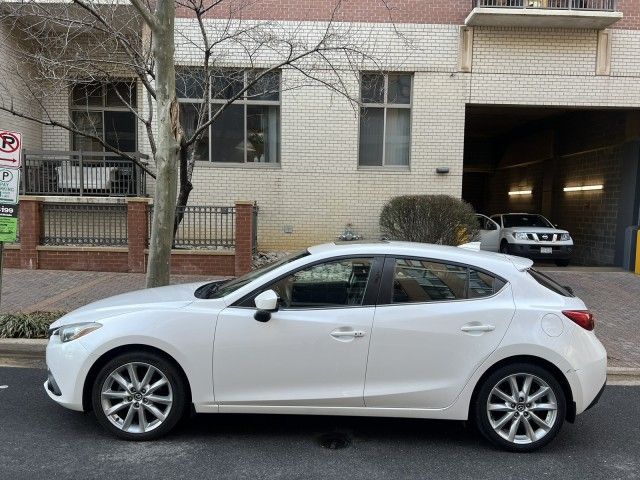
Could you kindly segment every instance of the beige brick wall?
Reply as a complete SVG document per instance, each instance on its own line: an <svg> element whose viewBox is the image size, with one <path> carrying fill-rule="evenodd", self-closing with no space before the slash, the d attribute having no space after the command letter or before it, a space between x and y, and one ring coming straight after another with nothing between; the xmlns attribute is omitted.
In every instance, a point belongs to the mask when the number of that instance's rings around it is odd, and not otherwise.
<svg viewBox="0 0 640 480"><path fill-rule="evenodd" d="M28 66L23 64L16 54L16 44L18 40L8 31L4 25L0 25L0 105L37 117L41 114L37 103L29 100L24 81L30 77L30 70ZM0 130L8 130L20 132L23 136L23 144L25 148L37 149L41 148L42 130L39 124L28 120L17 117L5 111L0 111Z"/></svg>
<svg viewBox="0 0 640 480"><path fill-rule="evenodd" d="M594 107L640 107L640 32L613 30L611 76L595 76L597 32L593 30L478 28L474 31L473 68L471 73L458 73L459 26L451 25L395 25L402 35L398 36L390 24L362 24L341 26L384 69L414 72L412 122L411 167L406 171L370 170L357 169L358 112L349 102L326 89L302 85L302 79L292 70L284 70L281 115L281 166L216 166L203 162L195 170L191 205L229 205L238 200L256 200L259 205L259 244L263 249L289 249L333 239L343 231L346 223L353 223L355 231L370 239L378 237L378 215L383 204L392 196L408 193L445 193L457 196L461 195L465 107L467 103L486 104ZM182 19L177 22L178 40L177 57L182 64L200 63L197 27L191 20ZM317 37L318 27L312 23L282 22L277 25L280 32L295 32L310 41ZM227 48L216 55L218 65L247 66L249 61L239 49ZM47 130L44 135L46 145L65 145L66 133L59 137ZM257 65L269 65L274 55L265 53L254 59ZM65 115L66 99L52 99L61 115ZM149 152L142 126L139 137L140 150ZM449 175L436 175L435 169L441 166L450 168ZM208 22L211 34L221 28L222 23ZM139 105L146 110L146 100L140 96ZM364 62L362 69L372 68L372 64Z"/></svg>

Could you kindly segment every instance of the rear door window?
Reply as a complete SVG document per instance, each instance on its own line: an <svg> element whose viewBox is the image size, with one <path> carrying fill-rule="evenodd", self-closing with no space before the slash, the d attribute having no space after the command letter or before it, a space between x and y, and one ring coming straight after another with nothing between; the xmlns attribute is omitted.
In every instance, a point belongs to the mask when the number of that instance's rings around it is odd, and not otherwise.
<svg viewBox="0 0 640 480"><path fill-rule="evenodd" d="M506 282L500 278L475 268L463 265L442 263L424 259L397 258L393 267L392 290L390 296L382 292L380 304L388 303L387 298L392 304L413 303L419 303L471 299L475 299L490 296L502 289Z"/></svg>

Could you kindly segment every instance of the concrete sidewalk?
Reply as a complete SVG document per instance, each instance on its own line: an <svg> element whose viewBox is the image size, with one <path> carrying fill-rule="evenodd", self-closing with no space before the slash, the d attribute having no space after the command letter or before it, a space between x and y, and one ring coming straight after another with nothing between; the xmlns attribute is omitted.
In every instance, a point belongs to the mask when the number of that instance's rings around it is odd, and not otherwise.
<svg viewBox="0 0 640 480"><path fill-rule="evenodd" d="M608 350L610 366L640 368L640 277L627 272L573 268L567 269L545 267L543 271L564 285L571 286L577 294L597 316L596 333ZM138 289L144 288L144 274L34 270L5 269L0 312L25 311L69 311L96 300ZM205 281L216 277L182 276L172 276L172 283Z"/></svg>

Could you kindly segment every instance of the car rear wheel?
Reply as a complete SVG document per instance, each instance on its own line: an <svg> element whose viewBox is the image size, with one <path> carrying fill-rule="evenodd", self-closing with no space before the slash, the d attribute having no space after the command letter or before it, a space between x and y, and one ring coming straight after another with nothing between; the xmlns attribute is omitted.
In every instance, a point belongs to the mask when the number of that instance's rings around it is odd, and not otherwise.
<svg viewBox="0 0 640 480"><path fill-rule="evenodd" d="M126 440L150 440L160 437L173 429L185 413L185 386L181 376L176 367L159 355L145 352L123 354L109 361L98 373L92 389L92 401L93 409L100 424L113 434Z"/></svg>
<svg viewBox="0 0 640 480"><path fill-rule="evenodd" d="M477 427L486 438L496 445L508 451L527 452L535 450L549 443L557 435L564 421L566 410L566 401L564 393L560 385L553 375L541 367L531 364L522 363L505 366L492 373L481 386L476 398L474 415Z"/></svg>

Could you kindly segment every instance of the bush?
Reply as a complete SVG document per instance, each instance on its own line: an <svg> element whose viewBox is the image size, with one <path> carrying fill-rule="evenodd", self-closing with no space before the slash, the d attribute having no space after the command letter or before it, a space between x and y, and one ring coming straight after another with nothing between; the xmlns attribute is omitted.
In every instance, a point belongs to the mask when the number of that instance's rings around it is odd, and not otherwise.
<svg viewBox="0 0 640 480"><path fill-rule="evenodd" d="M446 195L407 195L393 198L384 206L380 216L380 226L383 234L387 239L447 245L459 245L477 237L479 227L474 211L471 205L457 198Z"/></svg>
<svg viewBox="0 0 640 480"><path fill-rule="evenodd" d="M4 314L0 315L0 338L47 338L47 332L50 324L62 316L65 312L34 312L28 313Z"/></svg>

